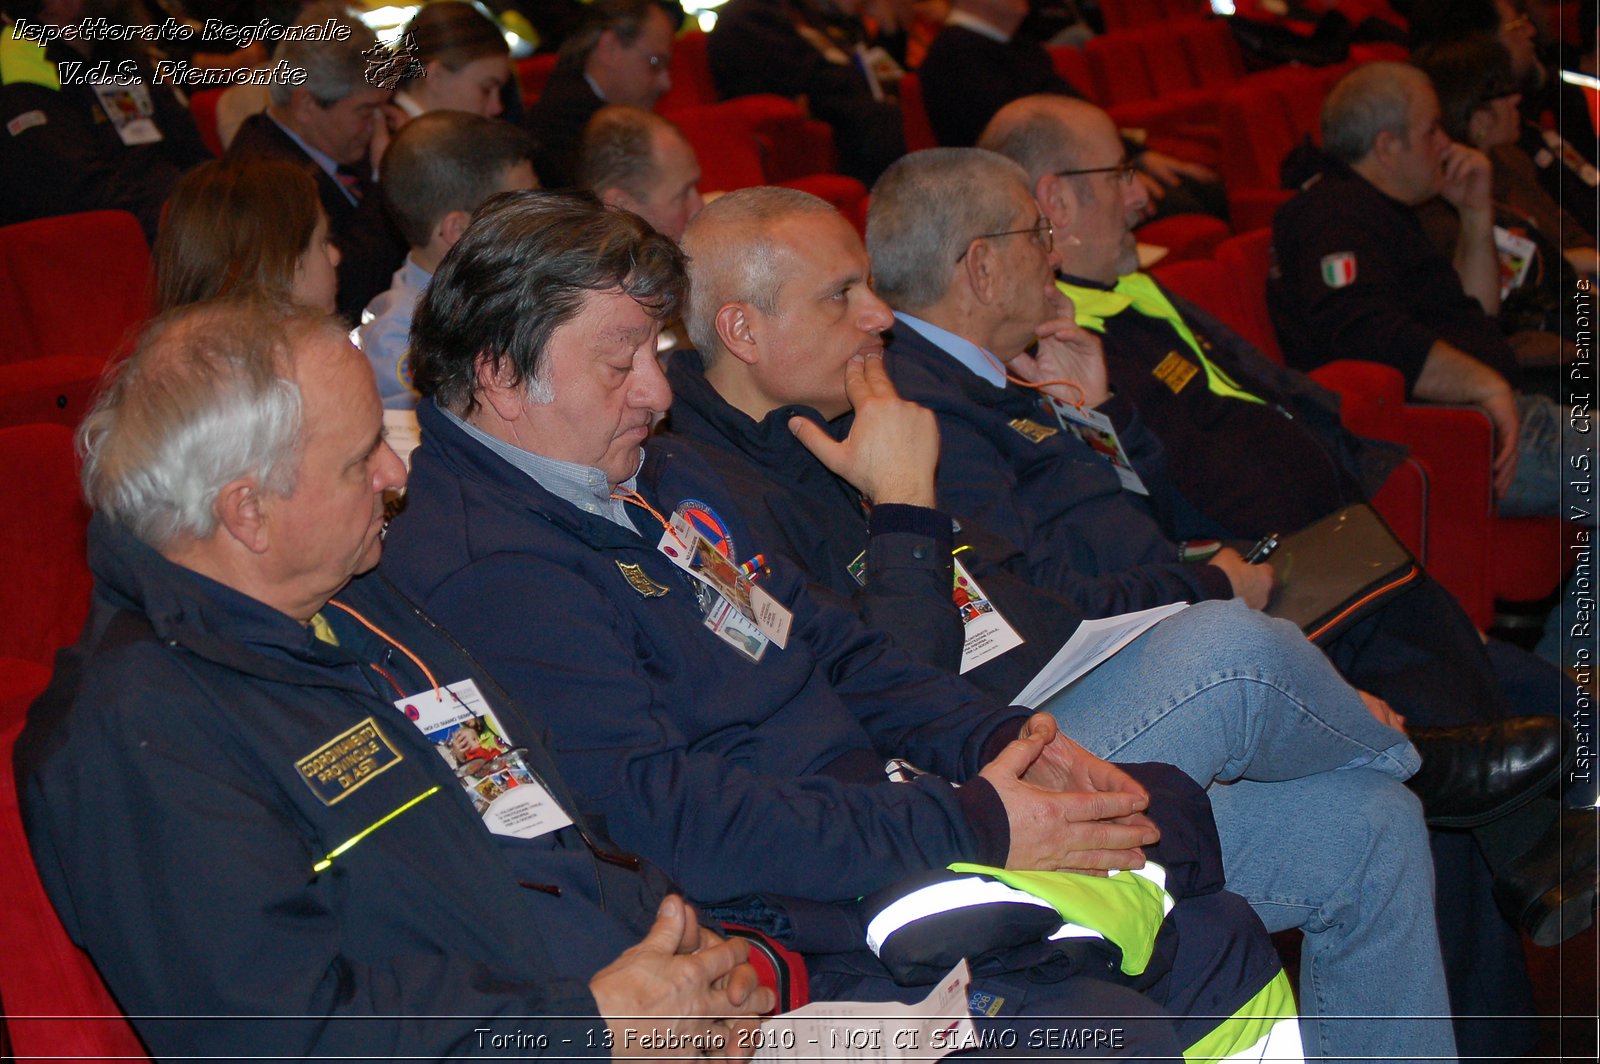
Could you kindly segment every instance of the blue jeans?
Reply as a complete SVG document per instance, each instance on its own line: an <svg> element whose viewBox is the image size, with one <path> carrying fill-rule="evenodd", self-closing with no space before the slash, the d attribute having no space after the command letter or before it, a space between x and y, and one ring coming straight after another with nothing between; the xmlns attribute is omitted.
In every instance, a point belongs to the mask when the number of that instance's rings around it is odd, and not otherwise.
<svg viewBox="0 0 1600 1064"><path fill-rule="evenodd" d="M1558 516L1594 527L1598 501L1593 494L1579 494L1573 481L1593 482L1596 430L1591 418L1583 432L1568 410L1544 395L1521 395L1518 399L1519 418L1518 464L1513 484L1499 504L1499 513L1508 516ZM1566 584L1561 601L1547 619L1537 651L1540 656L1561 666L1578 666L1578 647L1588 646L1592 654L1593 638L1571 633L1571 624L1581 616L1592 616L1595 596L1592 582L1583 583L1575 576ZM1589 463L1581 477L1572 464L1575 455L1587 454Z"/></svg>
<svg viewBox="0 0 1600 1064"><path fill-rule="evenodd" d="M1243 895L1273 932L1298 927L1305 932L1301 977L1302 1030L1308 1053L1333 1058L1449 1058L1456 1052L1434 911L1431 854L1419 803L1401 783L1420 763L1403 735L1379 723L1321 653L1291 624L1268 618L1235 602L1204 602L1167 619L1044 705L1069 735L1095 753L1114 761L1168 761L1208 787L1224 854L1228 889Z"/></svg>
<svg viewBox="0 0 1600 1064"><path fill-rule="evenodd" d="M1518 463L1513 483L1497 509L1505 516L1559 516L1591 526L1595 525L1596 500L1593 495L1580 495L1573 490L1571 482L1581 479L1570 462L1573 455L1594 452L1595 430L1591 420L1588 432L1581 431L1570 416L1570 408L1557 404L1547 396L1523 394L1517 400L1519 420Z"/></svg>

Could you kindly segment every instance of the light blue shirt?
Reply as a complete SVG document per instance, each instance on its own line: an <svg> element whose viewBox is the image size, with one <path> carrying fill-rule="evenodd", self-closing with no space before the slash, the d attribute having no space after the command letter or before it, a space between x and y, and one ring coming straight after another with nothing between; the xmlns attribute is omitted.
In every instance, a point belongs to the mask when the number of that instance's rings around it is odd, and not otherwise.
<svg viewBox="0 0 1600 1064"><path fill-rule="evenodd" d="M606 475L597 468L561 461L532 453L487 433L440 406L442 413L472 438L536 481L545 490L585 512L603 517L637 534L638 530L630 519L624 502L610 497L612 489ZM626 490L635 490L636 476L619 486Z"/></svg>
<svg viewBox="0 0 1600 1064"><path fill-rule="evenodd" d="M999 359L984 349L959 336L904 312L896 312L896 318L936 345L982 379L1003 391L1007 383Z"/></svg>
<svg viewBox="0 0 1600 1064"><path fill-rule="evenodd" d="M413 409L419 397L412 384L413 369L409 351L409 331L416 305L432 277L408 255L400 269L393 274L391 288L373 298L362 314L362 323L356 331L355 339L373 367L385 409Z"/></svg>

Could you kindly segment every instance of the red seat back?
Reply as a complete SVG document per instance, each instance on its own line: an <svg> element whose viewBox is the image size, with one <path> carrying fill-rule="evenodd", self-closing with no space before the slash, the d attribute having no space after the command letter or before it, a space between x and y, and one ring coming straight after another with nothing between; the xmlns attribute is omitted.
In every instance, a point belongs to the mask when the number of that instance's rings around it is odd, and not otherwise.
<svg viewBox="0 0 1600 1064"><path fill-rule="evenodd" d="M124 211L96 211L40 219L0 228L0 325L4 338L0 345L0 362L67 356L105 360L122 351L151 312L151 265L148 247L136 218Z"/></svg>
<svg viewBox="0 0 1600 1064"><path fill-rule="evenodd" d="M707 35L697 28L685 32L675 40L670 70L672 86L656 103L655 111L670 116L683 108L716 103L719 99L711 73L707 52Z"/></svg>
<svg viewBox="0 0 1600 1064"><path fill-rule="evenodd" d="M8 681L23 667L39 675L31 691L12 685L0 695L0 855L0 996L12 1052L18 1060L51 1057L143 1057L145 1053L87 958L68 938L40 884L21 828L11 755L27 703L44 679L54 651L74 641L87 610L90 580L85 555L86 510L80 502L70 430L58 425L29 425L0 430L0 462L10 471L0 482L0 655Z"/></svg>
<svg viewBox="0 0 1600 1064"><path fill-rule="evenodd" d="M1084 48L1097 100L1106 106L1152 99L1159 95L1147 68L1144 53L1137 37L1130 34L1109 34L1089 40Z"/></svg>
<svg viewBox="0 0 1600 1064"><path fill-rule="evenodd" d="M22 830L13 774L12 751L21 723L0 727L0 852L7 856L0 864L0 958L0 1000L4 1005L4 1025L10 1044L9 1058L19 1062L61 1058L145 1060L147 1055L87 956L70 941L41 885Z"/></svg>
<svg viewBox="0 0 1600 1064"><path fill-rule="evenodd" d="M189 108L202 141L212 154L219 157L224 153L218 123L218 104L226 88L199 90L189 95Z"/></svg>
<svg viewBox="0 0 1600 1064"><path fill-rule="evenodd" d="M1235 301L1235 320L1225 322L1274 360L1282 365L1283 357L1267 306L1266 285L1272 262L1271 229L1260 229L1226 239L1217 249L1216 259L1232 282L1237 297Z"/></svg>
<svg viewBox="0 0 1600 1064"><path fill-rule="evenodd" d="M1073 46L1057 45L1048 48L1056 73L1071 85L1073 89L1095 102L1103 105L1093 78L1086 55L1082 49Z"/></svg>
<svg viewBox="0 0 1600 1064"><path fill-rule="evenodd" d="M918 75L908 72L899 82L899 92L904 140L908 151L915 151L937 146L938 142L927 115Z"/></svg>
<svg viewBox="0 0 1600 1064"><path fill-rule="evenodd" d="M59 425L27 425L0 429L0 462L8 472L0 480L0 655L48 665L57 649L74 642L87 612L91 582L86 560L87 511L80 497L71 430Z"/></svg>

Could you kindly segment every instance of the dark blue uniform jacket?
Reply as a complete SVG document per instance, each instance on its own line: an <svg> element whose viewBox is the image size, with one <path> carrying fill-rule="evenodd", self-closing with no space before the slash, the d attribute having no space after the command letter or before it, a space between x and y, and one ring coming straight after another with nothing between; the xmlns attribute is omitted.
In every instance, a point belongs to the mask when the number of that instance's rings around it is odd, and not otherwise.
<svg viewBox="0 0 1600 1064"><path fill-rule="evenodd" d="M884 630L917 659L952 672L959 671L963 639L962 623L952 597L951 549L959 549L962 565L1026 642L968 672L963 678L1002 702L1019 693L1076 629L1083 616L1071 601L1025 583L1026 562L1013 546L965 517L953 521L941 511L902 505L863 506L859 494L814 458L787 428L795 413L821 423L820 414L808 407L782 407L758 423L727 403L704 378L699 353L686 351L675 354L668 373L675 397L665 433L646 445L653 450L692 447L723 480L719 497L735 499L760 543L797 561L812 581L849 600L868 625ZM666 477L659 490L668 495L684 490L672 481L677 469L690 464L668 461L651 464ZM842 439L849 432L852 414L823 426ZM865 586L850 573L851 562L865 551Z"/></svg>
<svg viewBox="0 0 1600 1064"><path fill-rule="evenodd" d="M1074 435L1058 429L1037 442L1012 422L1038 435L1031 425L1055 430L1056 420L1033 392L1013 385L997 390L908 326L896 327L884 357L899 394L934 411L942 434L937 487L941 508L976 521L1014 546L1026 559L1026 580L1070 599L1086 616L1101 617L1177 602L1233 597L1227 575L1214 566L1181 563L1177 546L1166 538L1146 502L1123 489L1110 465ZM1127 425L1118 425L1119 436L1153 492L1156 509L1193 509L1169 485L1159 444L1131 414Z"/></svg>
<svg viewBox="0 0 1600 1064"><path fill-rule="evenodd" d="M133 1015L334 1017L303 1021L135 1020L155 1056L465 1056L480 1045L473 1028L541 1030L553 1055L596 1054L604 1028L586 982L646 932L667 885L660 873L596 856L614 851L597 823L585 818L548 757L543 724L521 710L446 636L378 575L359 578L338 595L423 660L443 684L473 676L534 771L578 824L529 841L489 834L444 759L393 703L399 696L379 668L409 695L430 687L410 661L331 606L323 611L341 641L330 647L288 616L167 560L99 518L90 529L95 603L79 645L61 654L53 684L33 707L15 754L23 814L41 877L72 938L88 950L123 1008ZM346 785L310 785L296 766L353 728L376 746L371 771ZM434 788L435 792L376 828L318 872L313 865L396 810Z"/></svg>
<svg viewBox="0 0 1600 1064"><path fill-rule="evenodd" d="M763 892L826 901L857 898L915 872L965 859L1002 863L1010 841L994 788L975 778L991 745L1014 739L1022 719L945 673L917 664L841 606L817 602L792 566L773 554L765 588L795 613L787 650L771 644L756 663L705 628L690 578L655 548L662 532L645 510L629 507L640 535L561 500L467 435L425 400L418 408L424 442L414 456L408 506L390 533L383 569L466 644L517 697L537 699L549 719L563 773L580 795L606 816L613 838L662 865L698 900L720 901ZM934 774L906 784L886 783L883 763L897 755ZM742 558L762 549L728 506L717 506ZM655 498L655 508L669 515L681 499Z"/></svg>

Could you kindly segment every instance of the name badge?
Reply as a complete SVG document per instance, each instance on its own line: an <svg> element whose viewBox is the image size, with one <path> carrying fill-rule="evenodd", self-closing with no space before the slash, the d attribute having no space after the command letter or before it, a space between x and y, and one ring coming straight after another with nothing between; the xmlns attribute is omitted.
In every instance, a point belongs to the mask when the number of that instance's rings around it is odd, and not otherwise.
<svg viewBox="0 0 1600 1064"><path fill-rule="evenodd" d="M1109 417L1088 407L1080 408L1051 397L1050 404L1062 426L1076 435L1096 453L1108 461L1115 472L1123 489L1146 495L1150 493L1134 468Z"/></svg>
<svg viewBox="0 0 1600 1064"><path fill-rule="evenodd" d="M536 838L574 823L527 763L524 748L517 746L471 677L434 691L430 689L395 701L395 706L425 735L455 774L486 826L492 833L527 839Z"/></svg>
<svg viewBox="0 0 1600 1064"><path fill-rule="evenodd" d="M963 623L964 639L959 672L964 674L981 664L1000 656L1025 642L988 598L976 581L958 559L953 559L954 586L953 595Z"/></svg>
<svg viewBox="0 0 1600 1064"><path fill-rule="evenodd" d="M159 142L165 138L153 120L154 106L147 87L141 83L122 85L111 83L95 83L92 87L104 111L123 143L129 146Z"/></svg>
<svg viewBox="0 0 1600 1064"><path fill-rule="evenodd" d="M693 524L680 506L657 545L659 550L698 582L705 622L712 631L753 660L759 660L768 641L785 648L793 617L792 612L752 579L749 569L758 565L759 557L742 568L720 549L718 543L731 545L731 540L723 533L716 544L702 533L702 523ZM737 613L744 623L732 621L723 603ZM761 638L759 648L750 637L752 631Z"/></svg>

